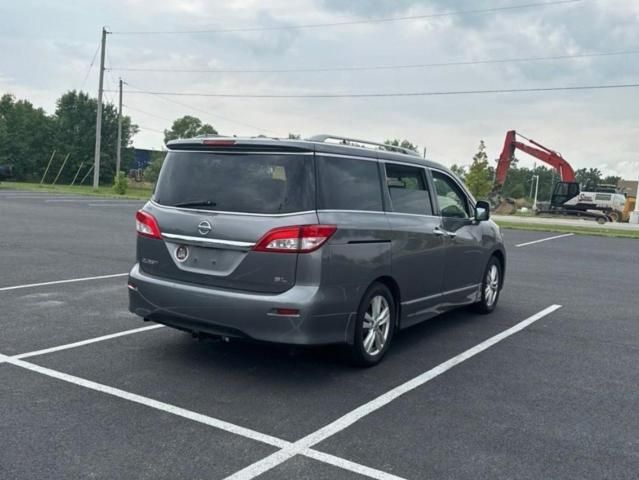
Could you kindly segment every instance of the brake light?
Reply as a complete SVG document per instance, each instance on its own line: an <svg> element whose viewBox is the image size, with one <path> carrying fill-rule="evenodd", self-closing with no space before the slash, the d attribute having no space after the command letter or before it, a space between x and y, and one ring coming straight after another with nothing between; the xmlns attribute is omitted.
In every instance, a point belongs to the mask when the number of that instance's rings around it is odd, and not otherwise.
<svg viewBox="0 0 639 480"><path fill-rule="evenodd" d="M336 231L337 227L333 225L305 225L301 226L282 227L271 230L262 237L253 248L253 251L287 253L308 253L316 250L322 246Z"/></svg>
<svg viewBox="0 0 639 480"><path fill-rule="evenodd" d="M217 146L229 146L237 144L235 140L223 139L206 139L202 141L203 146L204 145Z"/></svg>
<svg viewBox="0 0 639 480"><path fill-rule="evenodd" d="M154 216L146 212L139 210L136 214L136 229L139 235L144 236L149 238L160 239L162 238L158 223Z"/></svg>

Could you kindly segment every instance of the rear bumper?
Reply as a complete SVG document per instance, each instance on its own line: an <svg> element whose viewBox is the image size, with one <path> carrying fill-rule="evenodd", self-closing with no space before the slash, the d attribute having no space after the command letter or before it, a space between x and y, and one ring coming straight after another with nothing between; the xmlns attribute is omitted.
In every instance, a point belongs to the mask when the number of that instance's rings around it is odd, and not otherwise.
<svg viewBox="0 0 639 480"><path fill-rule="evenodd" d="M297 285L282 294L262 294L233 291L177 282L152 276L142 272L136 263L129 275L129 308L131 312L152 321L188 331L235 337L244 337L260 341L304 345L351 343L354 312L343 312L343 293L329 289L324 290L318 286ZM290 308L299 310L299 316L279 316L274 314L275 308Z"/></svg>

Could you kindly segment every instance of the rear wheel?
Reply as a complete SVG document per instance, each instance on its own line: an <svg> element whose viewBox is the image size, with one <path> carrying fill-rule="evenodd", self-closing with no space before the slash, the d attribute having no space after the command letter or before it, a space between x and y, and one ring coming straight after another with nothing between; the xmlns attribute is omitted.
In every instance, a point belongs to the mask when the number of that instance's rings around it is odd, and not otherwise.
<svg viewBox="0 0 639 480"><path fill-rule="evenodd" d="M376 282L368 290L363 298L358 311L355 329L354 341L351 347L351 356L353 363L359 366L372 366L380 362L389 347L394 334L396 306L392 294L386 286Z"/></svg>
<svg viewBox="0 0 639 480"><path fill-rule="evenodd" d="M501 264L497 258L493 256L488 263L484 273L481 289L481 300L473 305L475 311L484 314L491 313L496 307L500 294L502 283L502 271Z"/></svg>

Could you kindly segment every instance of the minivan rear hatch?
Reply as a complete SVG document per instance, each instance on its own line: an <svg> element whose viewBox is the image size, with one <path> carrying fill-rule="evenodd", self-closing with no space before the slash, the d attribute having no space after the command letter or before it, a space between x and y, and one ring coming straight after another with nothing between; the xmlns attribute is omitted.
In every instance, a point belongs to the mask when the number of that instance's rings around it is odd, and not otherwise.
<svg viewBox="0 0 639 480"><path fill-rule="evenodd" d="M152 200L143 210L154 217L161 233L161 240L138 236L138 260L142 269L151 274L180 281L237 290L270 293L282 292L294 286L298 254L254 251L253 246L269 231L275 228L319 223L315 207L314 157L311 150L262 148L258 146L205 149L177 146L180 150L169 150L163 165Z"/></svg>

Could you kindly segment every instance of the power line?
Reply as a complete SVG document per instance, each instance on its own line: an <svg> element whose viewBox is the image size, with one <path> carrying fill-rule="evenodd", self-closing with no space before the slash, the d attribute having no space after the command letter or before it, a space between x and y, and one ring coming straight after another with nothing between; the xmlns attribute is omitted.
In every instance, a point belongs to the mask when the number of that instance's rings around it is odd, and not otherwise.
<svg viewBox="0 0 639 480"><path fill-rule="evenodd" d="M164 132L156 129L151 128L138 125L137 124L137 128L143 130L149 131L157 133L164 135Z"/></svg>
<svg viewBox="0 0 639 480"><path fill-rule="evenodd" d="M338 22L274 26L260 27L248 27L228 28L201 30L147 31L114 31L113 34L120 35L144 35L167 34L212 34L233 33L300 29L311 28L338 27L365 24L385 23L460 15L470 15L490 13L555 5L568 4L580 2L584 0L554 0L552 1L540 2L489 8L483 9L473 9L443 12L419 15L353 20Z"/></svg>
<svg viewBox="0 0 639 480"><path fill-rule="evenodd" d="M173 120L167 118L159 115L155 114L124 104L122 106L128 110L134 111L148 116L157 118L158 119L169 122L173 122Z"/></svg>
<svg viewBox="0 0 639 480"><path fill-rule="evenodd" d="M169 98L160 92L153 92L145 91L134 86L129 83L126 85L136 90L128 93L134 94L139 93L152 95L165 101L171 103L178 105L193 111L197 111L204 114L224 120L228 122L247 127L263 132L276 133L274 131L231 119L230 118L215 114L197 107L180 102L171 98Z"/></svg>
<svg viewBox="0 0 639 480"><path fill-rule="evenodd" d="M490 64L517 63L540 61L616 56L639 54L639 50L628 50L630 51L600 52L579 54L532 57L519 57L499 59L492 59L469 61L457 61L433 63L388 65L333 67L266 69L197 69L161 68L139 68L135 67L111 68L116 71L173 73L215 73L219 74L254 73L300 73L323 72L352 71L392 70L403 69L414 69L444 67Z"/></svg>
<svg viewBox="0 0 639 480"><path fill-rule="evenodd" d="M468 90L448 91L406 92L372 93L328 93L306 94L251 94L217 93L173 92L160 92L139 90L131 93L161 96L178 96L201 97L230 98L257 99L316 99L339 98L364 98L397 97L442 96L492 94L567 91L592 90L633 88L639 87L639 83L632 84L593 85L552 87L515 88L511 89Z"/></svg>
<svg viewBox="0 0 639 480"><path fill-rule="evenodd" d="M84 78L80 88L80 92L81 91L83 90L94 64L97 57L97 55L100 49L100 42L98 42L98 44L87 71Z"/></svg>

